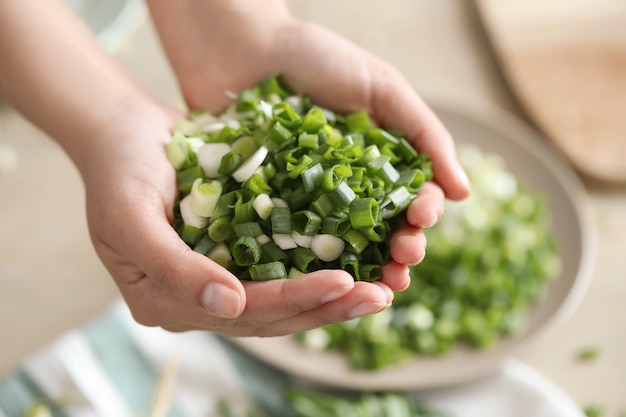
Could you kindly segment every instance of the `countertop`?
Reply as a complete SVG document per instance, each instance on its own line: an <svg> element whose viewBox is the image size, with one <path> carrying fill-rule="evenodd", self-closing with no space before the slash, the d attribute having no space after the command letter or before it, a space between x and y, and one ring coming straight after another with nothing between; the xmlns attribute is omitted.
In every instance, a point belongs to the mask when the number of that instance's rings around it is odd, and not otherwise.
<svg viewBox="0 0 626 417"><path fill-rule="evenodd" d="M85 220L82 184L74 167L55 143L9 108L0 106L0 146L8 146L17 153L18 163L15 171L0 176L0 375L12 370L28 355L43 347L64 331L83 324L100 313L119 297L117 289L91 247ZM375 53L398 68L424 97L471 107L495 107L523 117L498 68L472 2L464 0L422 0L360 1L319 1L291 0L290 4L296 16L324 24ZM581 406L594 402L604 406L610 416L626 409L626 333L624 329L626 282L624 275L626 247L626 186L611 185L583 178L595 215L595 227L599 237L598 256L592 283L583 302L570 320L551 334L534 350L521 358L558 385ZM152 26L147 21L117 53L120 62L160 99L172 103L181 101L171 72L158 45ZM588 348L597 349L598 359L584 363L577 359L579 351Z"/></svg>

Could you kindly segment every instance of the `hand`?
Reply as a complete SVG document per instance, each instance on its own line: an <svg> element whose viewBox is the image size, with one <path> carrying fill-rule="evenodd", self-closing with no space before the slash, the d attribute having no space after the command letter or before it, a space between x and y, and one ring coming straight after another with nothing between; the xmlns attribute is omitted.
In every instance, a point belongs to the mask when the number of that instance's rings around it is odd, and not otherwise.
<svg viewBox="0 0 626 417"><path fill-rule="evenodd" d="M340 37L318 26L294 21L280 4L270 5L264 2L260 10L253 10L259 3L228 1L190 1L170 2L151 0L149 4L164 45L189 107L220 110L231 101L225 91L236 92L254 85L269 74L282 73L290 85L300 92L309 94L316 103L341 112L367 109L381 126L403 130L418 149L431 155L437 182L428 184L408 209L405 225L394 233L391 244L392 261L384 267L384 278L375 284L354 281L345 271L322 271L296 279L257 283L241 283L220 267L184 248L178 248L176 268L167 264L167 257L153 256L161 265L146 265L144 269L150 277L143 285L153 288L155 298L165 291L171 294L167 302L143 303L138 321L175 330L202 328L234 335L270 335L285 334L380 311L391 304L394 290L404 290L409 284L408 265L420 262L424 256L426 241L421 229L435 224L442 215L445 195L454 199L464 198L470 192L456 158L452 139L438 119L413 91L401 75L384 63ZM210 317L195 304L199 299L226 318ZM169 237L163 241L180 244L180 240ZM214 295L212 303L205 300L206 295ZM169 203L163 208L169 214Z"/></svg>
<svg viewBox="0 0 626 417"><path fill-rule="evenodd" d="M137 321L145 325L162 327L172 331L204 329L228 335L280 335L308 329L378 311L388 306L393 298L391 290L384 284L355 283L350 275L343 271L320 271L300 278L262 283L242 282L225 269L204 256L194 252L179 238L171 225L176 193L175 172L164 153L164 146L169 141L172 122L183 116L143 102L119 109L118 115L99 128L86 152L82 172L87 192L87 209L90 233L96 251L114 279Z"/></svg>

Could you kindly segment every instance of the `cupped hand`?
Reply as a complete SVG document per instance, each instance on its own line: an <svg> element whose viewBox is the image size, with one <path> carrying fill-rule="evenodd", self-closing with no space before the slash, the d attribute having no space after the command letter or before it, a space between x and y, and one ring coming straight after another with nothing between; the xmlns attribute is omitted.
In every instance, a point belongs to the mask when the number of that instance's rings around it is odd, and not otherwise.
<svg viewBox="0 0 626 417"><path fill-rule="evenodd" d="M175 172L165 154L164 147L169 140L172 123L183 115L143 103L121 109L91 140L82 174L87 194L87 210L90 233L96 251L118 286L136 321L145 325L162 327L172 331L182 331L202 329L227 335L246 336L271 336L292 333L377 312L389 306L394 295L387 285L357 282L345 271L319 271L295 279L264 282L243 282L210 259L191 250L178 236L171 225L174 206L177 194Z"/></svg>
<svg viewBox="0 0 626 417"><path fill-rule="evenodd" d="M291 17L283 2L272 0L260 6L255 3L228 0L224 2L181 2L174 4L152 0L152 12L164 46L177 76L186 101L191 108L204 108L218 112L231 102L228 92L237 92L253 86L266 76L281 73L296 92L309 95L316 104L341 112L348 112L366 109L380 126L403 131L418 151L429 154L433 163L435 181L426 185L408 209L405 223L396 230L391 242L391 262L383 268L383 283L393 290L404 290L410 283L407 265L419 263L425 255L426 241L421 229L434 225L442 217L445 197L458 201L470 194L467 179L457 159L453 139L441 122L397 70L345 39L321 26L296 20Z"/></svg>

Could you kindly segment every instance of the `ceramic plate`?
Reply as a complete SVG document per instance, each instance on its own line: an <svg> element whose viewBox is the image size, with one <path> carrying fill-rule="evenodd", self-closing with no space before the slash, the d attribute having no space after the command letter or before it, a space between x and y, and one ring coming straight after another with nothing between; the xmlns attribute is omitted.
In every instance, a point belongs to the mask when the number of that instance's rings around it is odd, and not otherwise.
<svg viewBox="0 0 626 417"><path fill-rule="evenodd" d="M561 275L552 285L545 299L529 313L527 330L520 336L503 340L490 349L484 351L457 349L446 356L437 358L417 357L410 363L374 372L352 370L342 353L310 352L290 336L271 338L238 338L233 341L253 355L276 367L306 380L334 387L364 390L393 389L411 390L441 387L468 381L491 373L507 359L527 350L557 325L567 319L580 302L589 284L595 258L595 238L592 215L586 192L574 171L550 146L546 140L516 118L493 110L485 110L472 114L455 107L431 104L459 144L467 143L477 145L483 152L499 154L505 161L508 169L533 190L546 196L552 216L551 230L560 243L559 251L563 266Z"/></svg>

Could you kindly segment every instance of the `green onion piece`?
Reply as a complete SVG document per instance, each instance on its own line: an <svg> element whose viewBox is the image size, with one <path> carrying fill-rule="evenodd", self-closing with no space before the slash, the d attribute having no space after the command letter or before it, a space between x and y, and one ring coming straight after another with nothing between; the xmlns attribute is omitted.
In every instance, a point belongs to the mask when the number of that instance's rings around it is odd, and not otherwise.
<svg viewBox="0 0 626 417"><path fill-rule="evenodd" d="M282 99L287 97L293 94L291 90L287 85L281 75L274 75L267 78L260 82L259 89L263 96L267 96L275 94Z"/></svg>
<svg viewBox="0 0 626 417"><path fill-rule="evenodd" d="M355 228L368 228L376 226L379 222L379 205L376 200L370 197L366 197L364 198L356 199L349 205L349 216L351 224Z"/></svg>
<svg viewBox="0 0 626 417"><path fill-rule="evenodd" d="M261 245L261 262L264 263L274 262L275 261L286 262L289 260L289 256L273 241L270 241Z"/></svg>
<svg viewBox="0 0 626 417"><path fill-rule="evenodd" d="M231 218L227 216L223 216L213 220L208 227L208 235L213 241L218 242L223 242L227 240L231 235L233 228L231 224Z"/></svg>
<svg viewBox="0 0 626 417"><path fill-rule="evenodd" d="M365 173L366 173L366 169L362 167L352 167L352 175L347 180L348 184L353 191L358 194L362 193L366 189L363 185L363 181Z"/></svg>
<svg viewBox="0 0 626 417"><path fill-rule="evenodd" d="M425 180L425 176L423 172L419 169L407 169L400 172L400 178L396 181L396 185L402 185L406 187L411 193L415 193L419 191L422 187Z"/></svg>
<svg viewBox="0 0 626 417"><path fill-rule="evenodd" d="M230 175L238 169L244 161L243 156L239 153L232 151L226 154L221 158L217 173L220 175Z"/></svg>
<svg viewBox="0 0 626 417"><path fill-rule="evenodd" d="M195 156L191 149L188 142L183 134L175 133L170 141L166 146L166 154L173 167L177 170L192 166L194 164Z"/></svg>
<svg viewBox="0 0 626 417"><path fill-rule="evenodd" d="M233 225L233 230L237 237L248 236L257 237L263 235L263 232L260 225L255 222L248 222L246 223L241 223Z"/></svg>
<svg viewBox="0 0 626 417"><path fill-rule="evenodd" d="M394 148L399 144L400 140L385 130L377 128L376 129L372 129L367 132L367 136L370 142L382 148L383 146L387 145L391 145L392 148Z"/></svg>
<svg viewBox="0 0 626 417"><path fill-rule="evenodd" d="M290 279L296 278L301 276L306 274L294 267L291 267L288 273L288 274L287 278Z"/></svg>
<svg viewBox="0 0 626 417"><path fill-rule="evenodd" d="M332 235L324 234L321 234L314 236L311 245L311 250L321 261L330 262L338 259L345 249L345 242L340 238Z"/></svg>
<svg viewBox="0 0 626 417"><path fill-rule="evenodd" d="M301 210L291 214L291 223L292 229L303 235L311 236L317 234L320 228L322 221L321 217L313 211L307 210Z"/></svg>
<svg viewBox="0 0 626 417"><path fill-rule="evenodd" d="M405 186L401 186L389 192L381 204L382 218L387 219L394 217L407 208L415 197L415 194L410 193Z"/></svg>
<svg viewBox="0 0 626 417"><path fill-rule="evenodd" d="M275 122L270 128L267 133L267 136L275 143L280 145L289 141L292 139L292 132L286 127L281 124L282 123Z"/></svg>
<svg viewBox="0 0 626 417"><path fill-rule="evenodd" d="M360 274L359 267L360 263L358 257L353 253L349 252L345 252L340 256L340 261L341 269L346 271L352 275L356 279L354 280L360 281Z"/></svg>
<svg viewBox="0 0 626 417"><path fill-rule="evenodd" d="M292 106L287 102L281 102L274 105L272 111L273 109L273 118L277 121L282 125L286 127L292 131L298 128L302 122L302 120L299 114L293 110Z"/></svg>
<svg viewBox="0 0 626 417"><path fill-rule="evenodd" d="M359 264L359 276L360 280L364 281L368 281L370 282L378 280L382 277L382 269L380 265L372 264Z"/></svg>
<svg viewBox="0 0 626 417"><path fill-rule="evenodd" d="M302 181L304 189L308 194L320 187L324 173L323 166L319 163L318 163L302 171L301 176Z"/></svg>
<svg viewBox="0 0 626 417"><path fill-rule="evenodd" d="M382 242L386 236L386 232L385 228L382 224L374 226L361 228L357 229L371 242Z"/></svg>
<svg viewBox="0 0 626 417"><path fill-rule="evenodd" d="M190 195L190 207L197 215L205 217L211 217L215 210L219 198L222 192L222 185L217 181L202 182L204 181L199 177L194 183Z"/></svg>
<svg viewBox="0 0 626 417"><path fill-rule="evenodd" d="M239 112L243 112L256 110L258 103L260 98L258 89L254 88L246 90L239 93L237 97L236 106L236 110Z"/></svg>
<svg viewBox="0 0 626 417"><path fill-rule="evenodd" d="M287 162L286 167L288 174L289 178L293 179L298 177L313 161L311 157L305 154L295 163Z"/></svg>
<svg viewBox="0 0 626 417"><path fill-rule="evenodd" d="M267 194L271 194L272 189L267 183L263 177L259 173L255 173L243 184L243 188L248 189L256 195Z"/></svg>
<svg viewBox="0 0 626 417"><path fill-rule="evenodd" d="M249 269L250 276L253 281L264 281L269 280L287 278L287 273L284 264L280 261L267 263L254 265L252 265Z"/></svg>
<svg viewBox="0 0 626 417"><path fill-rule="evenodd" d="M303 119L300 129L301 131L309 133L317 133L327 122L325 115L321 108L317 107L312 107L306 114Z"/></svg>
<svg viewBox="0 0 626 417"><path fill-rule="evenodd" d="M418 153L412 145L404 138L400 138L398 143L395 149L395 152L403 161L408 163L411 162L418 157Z"/></svg>
<svg viewBox="0 0 626 417"><path fill-rule="evenodd" d="M273 241L277 244L280 249L285 250L293 249L299 246L297 244L290 234L280 234L276 233L272 235Z"/></svg>
<svg viewBox="0 0 626 417"><path fill-rule="evenodd" d="M313 236L311 235L304 235L297 232L294 229L290 235L291 237L299 247L301 247L310 248L311 246Z"/></svg>
<svg viewBox="0 0 626 417"><path fill-rule="evenodd" d="M217 142L224 143L228 143L228 144L232 143L235 139L239 137L239 131L236 129L230 126L226 126L220 130L217 136L215 141Z"/></svg>
<svg viewBox="0 0 626 417"><path fill-rule="evenodd" d="M332 211L336 209L335 205L333 203L330 198L327 194L321 194L312 204L311 206L315 212L319 214L323 218L327 217Z"/></svg>
<svg viewBox="0 0 626 417"><path fill-rule="evenodd" d="M216 245L216 242L212 240L208 234L203 234L203 235L199 241L193 247L193 251L205 255L209 252L208 251Z"/></svg>
<svg viewBox="0 0 626 417"><path fill-rule="evenodd" d="M325 191L332 191L337 189L344 180L352 175L352 168L348 165L335 165L325 171L322 180L322 189Z"/></svg>
<svg viewBox="0 0 626 417"><path fill-rule="evenodd" d="M301 271L312 272L319 269L320 267L318 258L312 249L302 247L298 247L290 251L290 259L294 266Z"/></svg>
<svg viewBox="0 0 626 417"><path fill-rule="evenodd" d="M196 245L200 240L204 234L204 230L200 228L186 224L185 223L179 233L182 240L189 245L192 246Z"/></svg>
<svg viewBox="0 0 626 417"><path fill-rule="evenodd" d="M223 193L218 200L213 216L213 218L216 218L224 216L232 216L234 213L234 207L239 197L240 192L236 191L232 191L227 193Z"/></svg>
<svg viewBox="0 0 626 417"><path fill-rule="evenodd" d="M267 180L271 180L275 175L277 171L276 172L276 168L273 163L270 162L262 166L262 173Z"/></svg>
<svg viewBox="0 0 626 417"><path fill-rule="evenodd" d="M184 224L196 227L197 228L202 228L206 226L208 219L205 217L197 215L191 207L191 195L188 195L182 199L179 204L179 210Z"/></svg>
<svg viewBox="0 0 626 417"><path fill-rule="evenodd" d="M231 147L225 143L207 143L198 150L197 157L198 166L201 166L207 178L215 178L220 175L219 170L221 163L223 157L231 152Z"/></svg>
<svg viewBox="0 0 626 417"><path fill-rule="evenodd" d="M371 161L381 156L381 153L379 148L375 145L369 145L364 149L362 157L360 163L364 164L368 164Z"/></svg>
<svg viewBox="0 0 626 417"><path fill-rule="evenodd" d="M385 181L385 183L389 185L393 185L400 177L399 173L391 163L392 162L388 162L383 164L379 171L377 172L377 176Z"/></svg>
<svg viewBox="0 0 626 417"><path fill-rule="evenodd" d="M268 194L259 194L254 198L253 206L256 212L261 219L266 220L269 218L274 207L274 203Z"/></svg>
<svg viewBox="0 0 626 417"><path fill-rule="evenodd" d="M337 236L341 236L351 228L351 224L349 218L342 218L331 215L324 219L321 228L321 233L330 234Z"/></svg>
<svg viewBox="0 0 626 417"><path fill-rule="evenodd" d="M249 192L241 192L234 206L234 216L232 222L233 224L244 223L248 222L255 221L256 212L254 208L254 201L255 197L247 190L241 190Z"/></svg>
<svg viewBox="0 0 626 417"><path fill-rule="evenodd" d="M228 268L229 263L232 259L231 253L228 247L223 243L219 243L212 247L207 254L207 257L220 265L225 268Z"/></svg>
<svg viewBox="0 0 626 417"><path fill-rule="evenodd" d="M368 132L372 128L372 124L367 111L361 110L347 115L345 119L347 127L350 132Z"/></svg>
<svg viewBox="0 0 626 417"><path fill-rule="evenodd" d="M346 182L341 182L337 188L329 193L328 192L328 196L336 208L341 208L348 207L357 197L355 193L349 186Z"/></svg>
<svg viewBox="0 0 626 417"><path fill-rule="evenodd" d="M255 153L251 156L234 172L233 172L232 176L236 181L241 183L247 180L253 174L255 170L261 166L266 157L268 153L268 149L262 145Z"/></svg>
<svg viewBox="0 0 626 417"><path fill-rule="evenodd" d="M232 143L231 148L232 151L237 153L241 155L243 159L247 159L253 155L258 149L255 139L251 136L242 136Z"/></svg>
<svg viewBox="0 0 626 417"><path fill-rule="evenodd" d="M291 233L292 229L291 220L291 213L289 208L279 207L273 207L270 217L272 228L272 234L287 234Z"/></svg>
<svg viewBox="0 0 626 417"><path fill-rule="evenodd" d="M240 266L250 266L259 262L261 255L261 249L260 245L254 237L250 236L240 236L231 246L231 251L234 261Z"/></svg>
<svg viewBox="0 0 626 417"><path fill-rule="evenodd" d="M343 234L342 237L348 244L356 254L360 254L369 244L369 239L361 233L355 229L350 229Z"/></svg>
<svg viewBox="0 0 626 417"><path fill-rule="evenodd" d="M191 192L192 186L196 179L200 178L204 178L204 173L203 169L199 165L195 165L195 166L185 169L176 173L176 177L178 189L181 193L186 194Z"/></svg>
<svg viewBox="0 0 626 417"><path fill-rule="evenodd" d="M305 148L317 149L319 145L319 138L317 134L309 133L302 133L298 138L298 146Z"/></svg>

